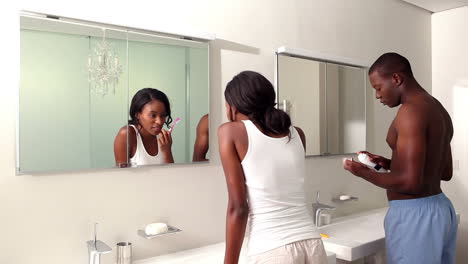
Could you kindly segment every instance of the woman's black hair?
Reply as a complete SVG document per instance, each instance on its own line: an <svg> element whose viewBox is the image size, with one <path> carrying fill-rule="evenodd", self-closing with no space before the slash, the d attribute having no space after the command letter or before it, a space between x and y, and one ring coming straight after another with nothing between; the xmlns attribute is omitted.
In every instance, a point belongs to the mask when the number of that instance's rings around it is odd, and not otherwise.
<svg viewBox="0 0 468 264"><path fill-rule="evenodd" d="M156 89L152 88L143 88L136 93L133 97L131 102L129 114L130 115L130 119L127 124L138 125L139 121L137 117L137 113L141 113L142 109L145 105L153 100L157 100L163 103L165 107L166 113L166 119L165 123L168 128L172 121L170 105L168 98L165 93Z"/></svg>
<svg viewBox="0 0 468 264"><path fill-rule="evenodd" d="M263 129L264 133L278 135L284 134L290 131L291 121L289 115L285 112L275 108L275 99L276 95L272 84L262 75L256 72L250 71L243 71L234 77L228 84L224 93L227 103L231 106L233 106L241 113L248 116L253 122L257 124Z"/></svg>

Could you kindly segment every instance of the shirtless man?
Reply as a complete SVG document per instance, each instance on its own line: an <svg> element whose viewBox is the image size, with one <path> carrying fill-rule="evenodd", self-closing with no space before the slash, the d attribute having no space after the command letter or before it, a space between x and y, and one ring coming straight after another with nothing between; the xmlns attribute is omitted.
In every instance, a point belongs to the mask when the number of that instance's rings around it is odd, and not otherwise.
<svg viewBox="0 0 468 264"><path fill-rule="evenodd" d="M384 225L385 231L387 264L399 263L455 263L455 250L457 227L455 211L450 201L443 193L440 186L441 180L448 181L452 178L452 159L450 143L453 135L453 128L450 116L441 104L418 84L413 75L409 61L401 55L394 53L385 53L369 68L369 79L376 92L376 97L383 104L391 108L401 106L389 129L386 141L392 150L392 158L390 159L362 151L370 156L370 160L391 171L387 173L379 173L358 162L348 160L344 160L344 168L354 174L382 188L386 189L390 207L386 216Z"/></svg>

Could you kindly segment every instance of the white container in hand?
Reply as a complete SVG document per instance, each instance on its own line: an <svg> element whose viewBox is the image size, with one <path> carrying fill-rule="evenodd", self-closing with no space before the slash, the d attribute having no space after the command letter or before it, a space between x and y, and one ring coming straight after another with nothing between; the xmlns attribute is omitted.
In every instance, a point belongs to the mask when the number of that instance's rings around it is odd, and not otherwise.
<svg viewBox="0 0 468 264"><path fill-rule="evenodd" d="M382 167L382 166L371 161L369 156L368 155L364 153L360 153L358 156L358 160L362 163L366 165L370 168L380 173L387 173L388 171Z"/></svg>

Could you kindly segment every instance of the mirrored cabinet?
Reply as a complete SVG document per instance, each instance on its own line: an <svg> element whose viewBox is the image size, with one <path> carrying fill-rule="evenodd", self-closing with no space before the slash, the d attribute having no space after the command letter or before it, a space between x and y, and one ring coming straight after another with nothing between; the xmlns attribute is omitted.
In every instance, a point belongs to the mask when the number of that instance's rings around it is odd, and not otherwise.
<svg viewBox="0 0 468 264"><path fill-rule="evenodd" d="M366 101L367 69L363 66L353 65L345 62L341 63L311 56L300 52L293 53L283 48L276 55L276 82L279 107L289 114L293 124L303 129L306 137L306 156L354 153L357 151L366 149Z"/></svg>

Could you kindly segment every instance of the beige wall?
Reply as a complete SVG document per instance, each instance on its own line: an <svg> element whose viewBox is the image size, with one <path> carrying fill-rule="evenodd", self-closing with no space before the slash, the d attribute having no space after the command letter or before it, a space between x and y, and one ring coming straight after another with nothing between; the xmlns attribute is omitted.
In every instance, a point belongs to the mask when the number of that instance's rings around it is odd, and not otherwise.
<svg viewBox="0 0 468 264"><path fill-rule="evenodd" d="M468 259L468 208L466 204L468 200L468 180L467 176L468 170L468 120L467 116L468 110L467 104L468 100L468 36L467 32L468 22L468 7L464 7L434 14L432 18L432 26L433 34L432 38L433 52L432 51L433 65L432 75L433 77L433 95L440 100L450 113L454 126L454 137L452 143L452 149L454 164L454 172L453 179L449 182L443 184L443 189L452 201L457 212L461 213L461 222L459 228L457 250L457 263L465 263Z"/></svg>
<svg viewBox="0 0 468 264"><path fill-rule="evenodd" d="M91 221L100 221L99 238L112 246L119 241L132 241L134 246L134 257L138 259L222 241L224 237L224 217L226 202L226 188L216 149L216 127L225 120L222 93L225 85L236 72L248 69L257 70L273 81L273 53L280 46L296 47L372 62L385 51L397 51L407 56L413 64L416 76L426 88L431 88L431 26L430 13L395 0L375 0L333 1L311 0L281 1L262 0L210 1L76 1L72 2L48 0L38 1L31 0L6 8L2 7L2 81L0 107L2 113L0 171L0 263L24 264L28 263L69 264L86 263L87 257L85 241L91 238ZM219 39L212 44L211 61L211 131L213 162L207 165L178 165L129 170L109 170L37 176L15 176L15 138L16 94L19 77L19 20L16 13L20 8L66 16L150 29L171 28L215 33ZM322 201L328 203L331 196L346 193L361 197L358 202L341 205L337 213L341 214L387 205L384 192L343 171L341 167L341 157L307 158L309 199L317 188L322 191ZM394 113L370 98L370 150L385 154L390 153L385 143L385 133ZM180 234L146 241L135 234L138 227L153 221L166 221L185 230ZM103 258L105 264L113 263L114 254Z"/></svg>

